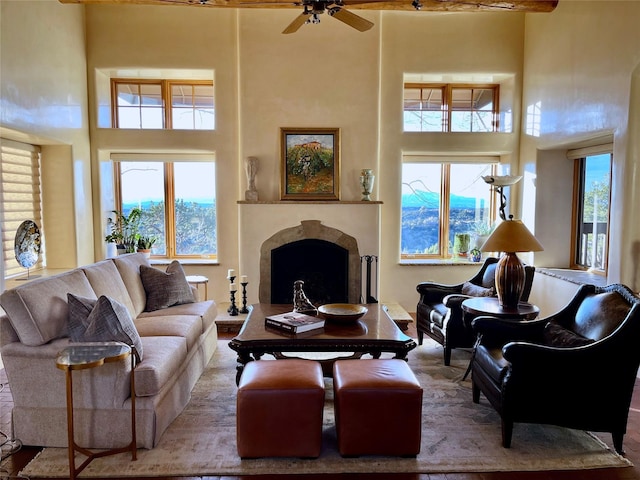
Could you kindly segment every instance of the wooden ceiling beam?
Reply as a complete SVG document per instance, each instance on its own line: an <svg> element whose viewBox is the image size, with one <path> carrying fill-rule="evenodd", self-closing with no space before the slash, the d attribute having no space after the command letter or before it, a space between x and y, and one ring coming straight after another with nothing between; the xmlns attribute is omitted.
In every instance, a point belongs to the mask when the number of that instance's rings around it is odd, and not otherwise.
<svg viewBox="0 0 640 480"><path fill-rule="evenodd" d="M558 0L507 0L503 1L491 0L420 0L420 11L456 12L499 11L536 12L544 13L553 11L558 4ZM218 8L222 7L233 8L298 8L303 4L302 0L171 0L58 0L64 4L114 4L161 5L188 6L204 8L211 7ZM345 6L355 9L380 10L415 10L411 0L342 0Z"/></svg>

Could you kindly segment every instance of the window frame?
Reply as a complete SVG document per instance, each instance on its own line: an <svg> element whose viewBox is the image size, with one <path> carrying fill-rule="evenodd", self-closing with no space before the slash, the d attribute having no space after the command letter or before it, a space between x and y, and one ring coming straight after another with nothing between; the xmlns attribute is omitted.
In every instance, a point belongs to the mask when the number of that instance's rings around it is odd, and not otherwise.
<svg viewBox="0 0 640 480"><path fill-rule="evenodd" d="M43 219L41 182L42 172L41 147L5 139L0 139L0 196L2 200L2 219L0 223L3 238L2 245L3 254L2 261L2 269L3 281L25 274L25 269L18 262L14 255L15 233L24 220L33 220L38 226L41 236L41 253L36 264L30 269L39 270L45 266L45 243Z"/></svg>
<svg viewBox="0 0 640 480"><path fill-rule="evenodd" d="M175 179L173 167L177 161L171 161L161 158L153 160L155 157L163 155L148 154L149 162L158 163L163 163L164 193L164 198L165 206L164 210L165 222L165 241L166 251L164 255L159 255L153 254L151 258L162 259L202 259L204 254L208 260L218 260L218 252L214 253L190 255L177 254L175 214ZM122 197L121 174L121 162L128 162L123 155L123 159L113 160L114 176L114 185L116 209L123 212ZM215 229L218 233L217 213ZM209 162L215 164L215 159ZM174 208L167 208L171 204ZM217 194L216 196L216 209L217 207Z"/></svg>
<svg viewBox="0 0 640 480"><path fill-rule="evenodd" d="M178 85L182 85L194 87L199 86L210 86L214 89L214 84L213 80L189 80L167 79L151 79L129 78L110 78L111 90L111 108L112 128L120 129L130 127L119 127L119 120L118 95L118 85L124 84L147 85L159 85L161 90L163 127L158 129L153 129L141 127L139 130L173 130L173 118L172 87ZM213 129L179 129L182 130L192 130L215 131L215 117ZM213 95L213 108L215 113L215 89Z"/></svg>
<svg viewBox="0 0 640 480"><path fill-rule="evenodd" d="M499 103L500 95L500 84L492 83L434 83L412 82L405 82L403 88L403 132L408 133L495 133L500 131L500 107ZM451 126L453 107L453 89L492 90L493 94L492 122L492 128L490 132L482 131L458 131L452 132ZM442 124L442 128L439 132L422 130L418 131L405 130L404 125L404 114L407 110L404 107L405 100L404 91L408 89L420 89L421 92L420 97L422 100L422 91L426 89L441 89L442 93L442 97L441 110L443 114ZM417 111L423 111L422 109Z"/></svg>
<svg viewBox="0 0 640 480"><path fill-rule="evenodd" d="M613 154L613 149L611 145L574 150L567 153L567 157L574 162L573 192L572 195L572 218L570 258L570 268L576 270L587 271L594 274L605 276L608 274L608 266L610 234L611 206L612 184ZM603 265L603 269L581 264L577 261L580 254L581 232L579 225L583 216L585 188L585 166L587 157L608 154L610 158L609 161L609 192L607 218L606 239L606 243L604 247Z"/></svg>
<svg viewBox="0 0 640 480"><path fill-rule="evenodd" d="M407 263L416 260L450 260L453 254L449 252L450 215L451 171L451 165L491 165L491 175L498 175L499 162L475 161L476 162L464 161L434 161L416 161L404 160L403 164L422 164L440 165L441 170L440 201L439 211L438 242L439 248L437 254L414 253L406 254L402 252L402 198L400 202L400 263ZM497 213L499 202L496 190L487 185L489 193L489 222L492 226L496 221L498 217Z"/></svg>

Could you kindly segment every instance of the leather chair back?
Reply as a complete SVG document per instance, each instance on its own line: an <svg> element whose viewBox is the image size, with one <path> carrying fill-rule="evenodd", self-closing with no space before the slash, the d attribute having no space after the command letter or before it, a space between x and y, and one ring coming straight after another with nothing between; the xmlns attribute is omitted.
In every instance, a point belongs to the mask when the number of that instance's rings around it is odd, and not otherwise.
<svg viewBox="0 0 640 480"><path fill-rule="evenodd" d="M597 341L608 336L622 323L629 313L630 307L629 303L620 295L616 292L607 292L585 297L577 311L572 325L565 325L565 327L584 337Z"/></svg>

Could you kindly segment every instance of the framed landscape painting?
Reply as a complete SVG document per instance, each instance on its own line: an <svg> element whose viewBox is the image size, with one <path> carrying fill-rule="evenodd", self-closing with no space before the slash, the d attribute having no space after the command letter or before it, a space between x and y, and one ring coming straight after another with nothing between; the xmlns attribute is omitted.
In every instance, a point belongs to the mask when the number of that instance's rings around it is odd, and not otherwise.
<svg viewBox="0 0 640 480"><path fill-rule="evenodd" d="M281 200L339 200L340 171L339 166L340 141L338 128L281 128Z"/></svg>

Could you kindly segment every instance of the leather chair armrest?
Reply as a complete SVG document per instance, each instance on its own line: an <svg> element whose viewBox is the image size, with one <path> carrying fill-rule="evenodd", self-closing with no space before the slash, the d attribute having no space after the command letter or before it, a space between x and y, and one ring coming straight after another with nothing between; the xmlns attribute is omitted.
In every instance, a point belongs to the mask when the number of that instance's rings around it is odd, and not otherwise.
<svg viewBox="0 0 640 480"><path fill-rule="evenodd" d="M502 346L509 342L517 341L524 342L536 342L542 340L542 333L547 321L543 319L523 322L512 320L503 319L491 316L478 316L472 322L472 329L477 334L482 335L482 344L492 347Z"/></svg>
<svg viewBox="0 0 640 480"><path fill-rule="evenodd" d="M594 365L594 362L601 363L606 360L607 355L603 355L603 349L595 344L573 347L556 347L525 342L508 342L502 349L503 357L512 364L514 368L523 368L536 370L538 376L553 376L561 378L570 375L577 375L579 371L586 371L584 366ZM593 373L590 368L585 368L589 372Z"/></svg>
<svg viewBox="0 0 640 480"><path fill-rule="evenodd" d="M469 295L457 294L450 294L443 298L443 303L446 307L451 308L460 308L461 310L461 305L464 300L471 298L475 298Z"/></svg>
<svg viewBox="0 0 640 480"><path fill-rule="evenodd" d="M452 294L460 294L462 289L462 284L454 285L448 285L429 282L422 282L417 285L416 289L420 295L420 302L429 304L438 303L442 303L445 296Z"/></svg>

